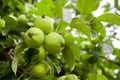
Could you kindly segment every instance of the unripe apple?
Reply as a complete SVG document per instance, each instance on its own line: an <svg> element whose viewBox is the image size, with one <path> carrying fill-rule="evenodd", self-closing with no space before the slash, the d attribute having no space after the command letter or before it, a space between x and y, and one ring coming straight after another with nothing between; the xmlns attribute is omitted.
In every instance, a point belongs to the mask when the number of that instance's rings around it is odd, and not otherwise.
<svg viewBox="0 0 120 80"><path fill-rule="evenodd" d="M29 28L26 32L24 36L24 39L26 43L29 47L38 47L43 43L44 39L44 33L42 32L43 31L38 28L32 27L33 28Z"/></svg>
<svg viewBox="0 0 120 80"><path fill-rule="evenodd" d="M27 17L23 14L21 15L19 15L18 18L18 22L21 24L27 24L28 20Z"/></svg>
<svg viewBox="0 0 120 80"><path fill-rule="evenodd" d="M4 19L0 19L0 28L6 27L5 26L5 20Z"/></svg>
<svg viewBox="0 0 120 80"><path fill-rule="evenodd" d="M62 76L57 79L59 80L65 80L66 76Z"/></svg>
<svg viewBox="0 0 120 80"><path fill-rule="evenodd" d="M33 66L31 71L33 76L36 77L40 78L43 77L48 73L49 69L48 65L44 62L40 62L42 63L39 63Z"/></svg>
<svg viewBox="0 0 120 80"><path fill-rule="evenodd" d="M66 43L65 42L62 36L59 34L55 32L51 32L50 34L46 35L44 43L45 44L45 48L49 53L54 54L61 52L64 47L62 46Z"/></svg>
<svg viewBox="0 0 120 80"><path fill-rule="evenodd" d="M37 17L34 22L34 26L39 28L46 34L48 34L53 31L53 23L51 19L52 18L50 18L47 16L43 16L41 17Z"/></svg>
<svg viewBox="0 0 120 80"><path fill-rule="evenodd" d="M66 76L64 80L78 80L78 77L74 74L70 74Z"/></svg>
<svg viewBox="0 0 120 80"><path fill-rule="evenodd" d="M40 61L45 59L46 53L46 52L43 46L39 46L41 47L38 47L39 52L38 55L38 60Z"/></svg>

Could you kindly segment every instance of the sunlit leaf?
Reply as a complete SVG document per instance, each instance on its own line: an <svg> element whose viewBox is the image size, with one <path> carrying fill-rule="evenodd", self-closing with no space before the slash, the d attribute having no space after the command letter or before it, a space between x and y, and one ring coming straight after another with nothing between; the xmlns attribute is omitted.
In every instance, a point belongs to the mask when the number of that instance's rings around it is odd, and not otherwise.
<svg viewBox="0 0 120 80"><path fill-rule="evenodd" d="M55 7L53 0L41 0L41 1L35 4L36 8L36 9L31 11L32 13L42 16L42 15L46 15L52 17L54 16L54 5Z"/></svg>
<svg viewBox="0 0 120 80"><path fill-rule="evenodd" d="M16 74L18 66L18 62L20 55L24 50L26 47L25 43L20 43L20 44L16 46L14 52L14 56L11 67L12 67L12 70L16 76Z"/></svg>
<svg viewBox="0 0 120 80"><path fill-rule="evenodd" d="M45 80L49 80L47 79L53 80L54 76L54 67L56 66L54 62L47 56L47 64L49 65L50 71L49 70L49 75L45 76L44 79Z"/></svg>
<svg viewBox="0 0 120 80"><path fill-rule="evenodd" d="M99 75L98 73L97 78L96 80L108 80L107 77L103 76L105 75Z"/></svg>
<svg viewBox="0 0 120 80"><path fill-rule="evenodd" d="M91 34L90 29L86 24L84 20L81 18L76 18L78 17L74 18L73 18L70 24L71 27L74 28L78 29L80 32L88 36L88 40L89 39L91 38Z"/></svg>
<svg viewBox="0 0 120 80"><path fill-rule="evenodd" d="M16 74L18 66L18 57L14 57L12 63L12 70L16 76Z"/></svg>
<svg viewBox="0 0 120 80"><path fill-rule="evenodd" d="M118 8L116 9L120 10L119 1L120 0L114 0L115 8Z"/></svg>
<svg viewBox="0 0 120 80"><path fill-rule="evenodd" d="M87 14L95 10L99 7L100 0L78 0L77 4L77 8L80 13L83 14Z"/></svg>
<svg viewBox="0 0 120 80"><path fill-rule="evenodd" d="M75 60L73 52L69 46L66 46L63 51L63 56L65 61L69 66L72 70L73 67L75 62Z"/></svg>
<svg viewBox="0 0 120 80"><path fill-rule="evenodd" d="M95 74L89 73L88 76L87 80L95 80L96 78Z"/></svg>
<svg viewBox="0 0 120 80"><path fill-rule="evenodd" d="M98 17L99 22L100 21L107 22L111 24L113 24L120 25L120 21L119 23L120 19L120 16L116 14L112 13L105 13L99 16Z"/></svg>
<svg viewBox="0 0 120 80"><path fill-rule="evenodd" d="M76 61L77 59L79 62L80 58L80 52L78 44L76 44L75 43L76 40L76 43L79 43L79 39L78 41L74 36L73 38L72 34L68 33L67 32L64 36L65 41L68 46L69 46L73 53Z"/></svg>
<svg viewBox="0 0 120 80"><path fill-rule="evenodd" d="M55 0L55 14L56 16L61 18L62 19L63 19L63 15L62 4L62 0Z"/></svg>

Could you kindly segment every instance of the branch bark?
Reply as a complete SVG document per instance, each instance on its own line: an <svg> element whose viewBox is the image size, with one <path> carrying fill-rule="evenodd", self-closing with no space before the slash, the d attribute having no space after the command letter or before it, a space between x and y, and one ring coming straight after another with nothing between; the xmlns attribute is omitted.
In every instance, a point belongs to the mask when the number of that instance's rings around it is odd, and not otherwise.
<svg viewBox="0 0 120 80"><path fill-rule="evenodd" d="M1 51L1 55L2 55L10 62L12 62L13 58L13 56L10 52L10 49L14 48L16 46L11 46L6 48Z"/></svg>

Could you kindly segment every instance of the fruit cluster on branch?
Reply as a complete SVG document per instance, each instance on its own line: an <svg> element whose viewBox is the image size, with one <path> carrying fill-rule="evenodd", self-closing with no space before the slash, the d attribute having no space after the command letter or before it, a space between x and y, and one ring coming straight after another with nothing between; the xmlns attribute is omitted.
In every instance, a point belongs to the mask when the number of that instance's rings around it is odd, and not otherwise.
<svg viewBox="0 0 120 80"><path fill-rule="evenodd" d="M36 59L33 60L38 63L34 63L36 64L32 65L31 72L34 77L39 77L37 78L41 77L40 78L46 75L49 71L49 67L45 62L45 58L47 54L51 54L54 55L58 54L63 50L65 42L64 38L58 33L56 32L54 32L54 25L50 17L46 16L40 16L42 17L37 17L34 21L33 27L31 27L25 32L24 36L24 40L27 45L29 48L33 48L38 50L38 55L37 53Z"/></svg>

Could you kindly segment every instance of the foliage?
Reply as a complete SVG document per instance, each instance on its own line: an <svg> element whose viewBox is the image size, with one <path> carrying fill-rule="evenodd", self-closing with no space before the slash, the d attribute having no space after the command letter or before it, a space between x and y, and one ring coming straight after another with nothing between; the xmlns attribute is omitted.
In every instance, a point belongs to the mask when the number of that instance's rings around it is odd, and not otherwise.
<svg viewBox="0 0 120 80"><path fill-rule="evenodd" d="M119 55L120 49L113 46L112 40L116 40L120 41L120 39L116 37L116 32L114 32L114 29L120 26L120 17L118 13L120 9L118 2L118 0L114 0L114 4L116 4L112 7L115 8L116 12L110 12L110 4L105 4L104 7L104 13L96 17L93 13L94 11L98 10L100 3L103 0L0 0L0 16L3 21L4 19L4 23L0 22L0 24L4 24L4 26L0 27L0 80L27 80L25 79L32 80L58 80L62 77L63 78L65 78L65 76L73 74L73 75L77 76L78 80L119 80L120 78L120 70L119 72L120 66L120 57ZM54 28L53 32L55 32L61 35L65 41L65 44L61 44L62 48L62 50L56 54L52 54L48 51L45 49L46 54L42 55L46 57L42 59L42 60L37 57L41 50L38 50L38 48L28 47L24 39L24 36L26 32L29 28L34 27L34 22L37 17L41 17L42 16L49 16L50 18L54 23ZM31 68L35 65L40 62L44 62L47 66L50 69L44 74L47 74L43 77L36 77L32 75ZM107 35L107 28L111 28L110 27L114 28L111 35ZM113 59L110 58L111 55L116 57ZM40 45L44 47L44 42ZM73 11L72 15L68 12ZM70 20L66 19L67 18L68 18L71 17ZM65 14L65 10L67 11ZM45 34L45 36L47 35L49 34ZM105 22L106 24L102 23ZM67 79L62 79L65 80Z"/></svg>

